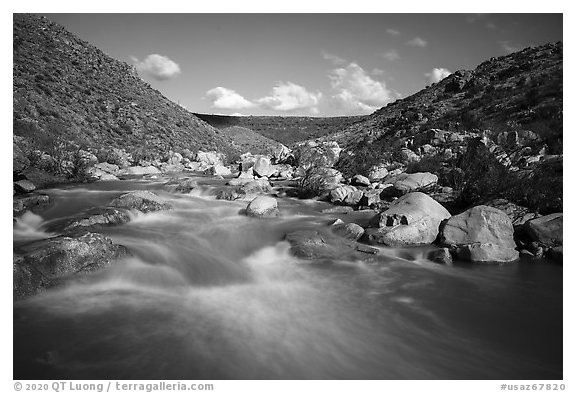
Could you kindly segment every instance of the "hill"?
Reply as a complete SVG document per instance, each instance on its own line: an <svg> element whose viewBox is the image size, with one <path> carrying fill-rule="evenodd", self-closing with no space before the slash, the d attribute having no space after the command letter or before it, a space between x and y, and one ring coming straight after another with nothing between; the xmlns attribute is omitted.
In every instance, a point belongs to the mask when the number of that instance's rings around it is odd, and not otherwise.
<svg viewBox="0 0 576 393"><path fill-rule="evenodd" d="M122 149L136 157L140 155L162 156L170 150L179 151L216 150L235 157L239 152L233 141L226 133L211 126L170 100L139 78L134 67L109 57L100 50L70 33L61 26L44 17L27 14L13 14L13 124L16 145L24 150L37 149L42 150L61 143L85 146L89 150L108 150L113 147Z"/></svg>
<svg viewBox="0 0 576 393"><path fill-rule="evenodd" d="M289 146L301 141L327 136L345 129L366 119L366 116L319 117L306 117L290 116L286 117L274 116L230 116L203 114L195 113L196 116L217 128L221 129L225 129L232 126L237 126L249 129L258 133L268 138Z"/></svg>

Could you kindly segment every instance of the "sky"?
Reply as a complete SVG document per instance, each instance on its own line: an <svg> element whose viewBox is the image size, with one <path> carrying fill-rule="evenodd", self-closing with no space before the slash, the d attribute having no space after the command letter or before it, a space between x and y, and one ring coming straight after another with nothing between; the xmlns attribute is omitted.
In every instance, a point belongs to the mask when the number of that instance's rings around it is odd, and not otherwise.
<svg viewBox="0 0 576 393"><path fill-rule="evenodd" d="M369 114L390 102L410 95L460 69L472 69L489 58L505 55L523 48L563 40L563 14L223 14L44 14L47 17L114 58L135 66L141 78L170 99L193 112L232 115L329 116Z"/></svg>

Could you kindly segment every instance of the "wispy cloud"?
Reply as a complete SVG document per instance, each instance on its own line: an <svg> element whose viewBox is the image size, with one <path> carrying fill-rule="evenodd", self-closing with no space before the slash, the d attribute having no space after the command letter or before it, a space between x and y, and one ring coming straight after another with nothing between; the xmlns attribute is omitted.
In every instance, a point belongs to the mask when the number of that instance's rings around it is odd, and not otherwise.
<svg viewBox="0 0 576 393"><path fill-rule="evenodd" d="M406 43L408 45L418 47L426 47L428 43L423 39L419 37L416 37Z"/></svg>
<svg viewBox="0 0 576 393"><path fill-rule="evenodd" d="M157 54L150 54L143 61L139 61L136 57L131 58L134 63L136 68L140 73L144 73L159 81L169 80L178 76L181 72L179 65L168 57Z"/></svg>
<svg viewBox="0 0 576 393"><path fill-rule="evenodd" d="M322 50L322 55L324 59L329 61L335 65L342 65L348 62L344 59L336 55L323 51Z"/></svg>
<svg viewBox="0 0 576 393"><path fill-rule="evenodd" d="M342 113L355 114L370 113L390 102L395 100L399 94L388 88L384 82L378 81L371 78L361 66L353 62L344 67L335 69L328 74L331 84L331 86L335 93L332 97L333 103L338 106Z"/></svg>
<svg viewBox="0 0 576 393"><path fill-rule="evenodd" d="M523 46L516 44L513 43L509 41L499 41L498 43L501 49L508 54L519 51L523 48Z"/></svg>
<svg viewBox="0 0 576 393"><path fill-rule="evenodd" d="M385 74L385 71L381 69L377 68L374 68L371 72L372 75L376 76L380 76Z"/></svg>
<svg viewBox="0 0 576 393"><path fill-rule="evenodd" d="M400 55L398 53L395 49L392 49L380 54L380 56L389 61L393 61L398 60L400 59Z"/></svg>
<svg viewBox="0 0 576 393"><path fill-rule="evenodd" d="M322 96L321 92L311 93L304 87L291 82L278 82L273 88L271 94L268 96L258 99L257 102L264 107L278 111L292 111L298 109L309 109L317 106Z"/></svg>
<svg viewBox="0 0 576 393"><path fill-rule="evenodd" d="M207 91L206 95L212 102L212 107L222 109L233 109L235 110L255 107L256 105L245 98L233 90L222 87L217 87Z"/></svg>
<svg viewBox="0 0 576 393"><path fill-rule="evenodd" d="M391 28L387 28L389 29L386 29L386 31L389 35L396 36L400 35L400 32L397 30Z"/></svg>
<svg viewBox="0 0 576 393"><path fill-rule="evenodd" d="M434 68L433 70L428 73L424 74L430 83L435 83L440 81L450 75L451 73L452 72L445 68Z"/></svg>

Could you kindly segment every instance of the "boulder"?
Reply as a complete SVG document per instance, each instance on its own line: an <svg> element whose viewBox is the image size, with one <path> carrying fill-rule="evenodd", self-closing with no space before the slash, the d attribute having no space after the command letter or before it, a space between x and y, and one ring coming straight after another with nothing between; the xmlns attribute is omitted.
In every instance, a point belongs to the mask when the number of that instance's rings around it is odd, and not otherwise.
<svg viewBox="0 0 576 393"><path fill-rule="evenodd" d="M118 175L122 176L131 175L143 175L156 174L160 174L161 172L157 167L150 165L152 166L144 167L138 166L130 167L122 169L118 172Z"/></svg>
<svg viewBox="0 0 576 393"><path fill-rule="evenodd" d="M407 148L402 148L399 155L400 155L401 161L402 163L407 164L420 161L420 156L419 156L413 151Z"/></svg>
<svg viewBox="0 0 576 393"><path fill-rule="evenodd" d="M273 217L277 216L279 212L278 207L277 199L269 196L258 196L251 201L247 206L246 213L248 216L261 218L262 217Z"/></svg>
<svg viewBox="0 0 576 393"><path fill-rule="evenodd" d="M115 175L107 173L105 173L101 175L99 179L101 181L113 181L120 180Z"/></svg>
<svg viewBox="0 0 576 393"><path fill-rule="evenodd" d="M357 224L352 223L345 224L333 225L332 231L339 236L352 241L356 241L360 239L364 233L364 228Z"/></svg>
<svg viewBox="0 0 576 393"><path fill-rule="evenodd" d="M248 195L253 194L262 194L271 193L273 190L268 180L264 179L260 179L256 180L253 180L245 183L238 187L239 193Z"/></svg>
<svg viewBox="0 0 576 393"><path fill-rule="evenodd" d="M453 261L452 256L449 249L447 248L441 248L429 252L426 257L431 261L439 264L452 265Z"/></svg>
<svg viewBox="0 0 576 393"><path fill-rule="evenodd" d="M441 205L426 194L419 192L411 192L399 198L390 204L389 209L377 215L371 220L369 225L373 227L366 230L369 242L373 244L383 244L389 246L410 246L430 244L435 241L438 235L440 224L445 220L450 218L450 213Z"/></svg>
<svg viewBox="0 0 576 393"><path fill-rule="evenodd" d="M179 153L170 151L167 159L167 163L170 165L176 165L181 164L183 160L183 156Z"/></svg>
<svg viewBox="0 0 576 393"><path fill-rule="evenodd" d="M384 188L382 196L400 196L410 192L419 191L423 191L431 189L438 182L438 176L428 172L409 173L402 173L398 175L393 179L392 187Z"/></svg>
<svg viewBox="0 0 576 393"><path fill-rule="evenodd" d="M163 173L176 173L183 172L184 170L184 165L180 163L175 164L163 163L160 166L160 171Z"/></svg>
<svg viewBox="0 0 576 393"><path fill-rule="evenodd" d="M118 165L107 163L109 162L105 162L101 163L97 163L92 167L98 169L103 172L111 174L116 175L120 169Z"/></svg>
<svg viewBox="0 0 576 393"><path fill-rule="evenodd" d="M99 270L107 266L116 260L130 255L128 249L123 246L115 244L108 238L100 234L94 233L88 233L77 238L61 236L43 240L29 244L19 251L21 255L14 255L13 264L13 294L14 300L19 300L41 292L48 288L59 284L66 278Z"/></svg>
<svg viewBox="0 0 576 393"><path fill-rule="evenodd" d="M35 212L39 211L48 206L51 202L50 197L44 194L29 194L25 196L18 196L14 197L13 202L13 215L16 216L22 215L24 213L29 210Z"/></svg>
<svg viewBox="0 0 576 393"><path fill-rule="evenodd" d="M382 165L377 165L372 167L369 171L368 178L372 180L379 180L385 178L388 174L387 165L385 164L380 164Z"/></svg>
<svg viewBox="0 0 576 393"><path fill-rule="evenodd" d="M273 159L276 164L283 163L287 161L291 155L291 150L283 144L278 144L280 145L275 148L273 155Z"/></svg>
<svg viewBox="0 0 576 393"><path fill-rule="evenodd" d="M522 225L528 221L541 216L538 213L530 212L528 208L517 205L505 199L494 199L484 203L484 205L494 207L506 213L511 220L513 225L516 226Z"/></svg>
<svg viewBox="0 0 576 393"><path fill-rule="evenodd" d="M527 221L524 225L526 232L531 239L541 245L547 247L552 247L564 244L563 243L563 213L554 213Z"/></svg>
<svg viewBox="0 0 576 393"><path fill-rule="evenodd" d="M254 164L253 171L257 176L262 177L268 177L275 173L276 171L275 167L271 163L270 157L265 156L259 156L256 160Z"/></svg>
<svg viewBox="0 0 576 393"><path fill-rule="evenodd" d="M20 180L18 181L13 183L14 189L15 192L19 194L25 194L33 192L36 188L36 187L31 181L27 180Z"/></svg>
<svg viewBox="0 0 576 393"><path fill-rule="evenodd" d="M100 213L91 215L85 218L75 220L64 228L65 231L69 231L80 228L88 228L98 226L103 226L118 225L123 224L130 221L130 216L126 210L118 209L107 209L107 211Z"/></svg>
<svg viewBox="0 0 576 393"><path fill-rule="evenodd" d="M359 192L354 186L348 185L343 185L331 190L329 196L332 203L344 204L346 199L352 194Z"/></svg>
<svg viewBox="0 0 576 393"><path fill-rule="evenodd" d="M175 189L176 192L183 193L190 193L194 188L198 187L198 184L196 180L192 179L185 179L179 183Z"/></svg>
<svg viewBox="0 0 576 393"><path fill-rule="evenodd" d="M502 211L493 207L481 205L467 210L460 214L451 217L445 224L441 232L441 242L445 245L453 248L460 259L475 262L511 262L517 260L519 256L513 237L514 231L511 219Z"/></svg>
<svg viewBox="0 0 576 393"><path fill-rule="evenodd" d="M365 206L371 206L376 204L380 202L381 200L380 195L382 191L381 189L372 189L368 190L363 190L363 195L359 202L360 205Z"/></svg>
<svg viewBox="0 0 576 393"><path fill-rule="evenodd" d="M231 170L228 168L222 165L215 165L208 169L208 174L215 176L231 176L232 174Z"/></svg>
<svg viewBox="0 0 576 393"><path fill-rule="evenodd" d="M367 177L360 175L355 175L351 180L351 185L355 186L359 186L368 187L371 185L370 181Z"/></svg>
<svg viewBox="0 0 576 393"><path fill-rule="evenodd" d="M115 199L111 202L111 206L116 207L130 209L134 209L145 213L162 210L167 210L171 208L171 205L163 200L155 194L149 191L134 191L123 195Z"/></svg>
<svg viewBox="0 0 576 393"><path fill-rule="evenodd" d="M291 247L290 249L292 254L299 258L309 260L317 260L328 263L332 263L336 260L354 260L368 259L371 255L379 253L377 249L343 239L338 236L329 234L314 230L300 230L286 234L285 240L289 242Z"/></svg>

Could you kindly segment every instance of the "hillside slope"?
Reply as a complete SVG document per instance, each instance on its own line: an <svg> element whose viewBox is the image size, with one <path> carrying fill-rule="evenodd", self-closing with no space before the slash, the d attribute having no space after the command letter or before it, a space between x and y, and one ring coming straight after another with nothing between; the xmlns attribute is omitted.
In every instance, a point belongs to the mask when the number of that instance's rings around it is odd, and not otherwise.
<svg viewBox="0 0 576 393"><path fill-rule="evenodd" d="M291 116L287 117L273 116L232 116L201 114L195 113L196 116L217 128L224 129L234 126L246 128L258 133L268 138L289 146L297 142L331 135L343 130L352 125L363 121L367 118L366 116L320 117L313 117Z"/></svg>
<svg viewBox="0 0 576 393"><path fill-rule="evenodd" d="M342 147L354 150L371 149L375 153L389 145L391 139L411 138L430 129L440 129L462 133L484 130L490 130L492 136L511 131L530 130L541 136L548 149L548 154L562 154L562 71L563 47L561 42L533 48L527 48L519 52L486 61L472 71L459 71L411 96L391 103L372 114L365 121L357 123L340 132L322 139L337 141Z"/></svg>
<svg viewBox="0 0 576 393"><path fill-rule="evenodd" d="M61 140L99 149L114 147L122 148L133 154L148 154L160 156L170 150L178 151L215 150L233 155L239 152L229 136L199 119L188 111L171 101L138 77L134 67L111 58L95 47L81 40L58 25L41 16L26 14L13 14L13 75L14 133L17 144L49 144Z"/></svg>

